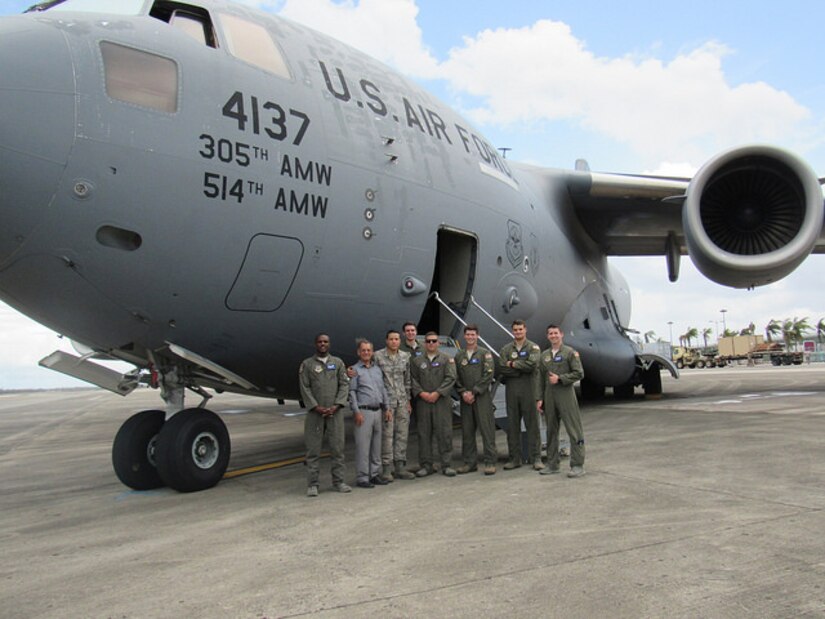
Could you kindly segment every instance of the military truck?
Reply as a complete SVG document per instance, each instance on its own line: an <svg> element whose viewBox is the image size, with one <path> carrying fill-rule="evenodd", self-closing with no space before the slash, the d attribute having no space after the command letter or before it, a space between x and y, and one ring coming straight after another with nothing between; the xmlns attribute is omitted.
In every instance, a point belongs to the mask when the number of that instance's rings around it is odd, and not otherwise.
<svg viewBox="0 0 825 619"><path fill-rule="evenodd" d="M694 348L690 348L679 346L673 347L672 357L678 369L682 369L686 367L691 368L696 368L715 367L719 365L724 365L717 357L710 352L704 351Z"/></svg>
<svg viewBox="0 0 825 619"><path fill-rule="evenodd" d="M803 363L803 352L786 351L784 344L780 342L765 342L762 335L744 335L719 338L719 357L729 363L746 361L750 364L757 364L770 363L775 366L784 365L799 365Z"/></svg>

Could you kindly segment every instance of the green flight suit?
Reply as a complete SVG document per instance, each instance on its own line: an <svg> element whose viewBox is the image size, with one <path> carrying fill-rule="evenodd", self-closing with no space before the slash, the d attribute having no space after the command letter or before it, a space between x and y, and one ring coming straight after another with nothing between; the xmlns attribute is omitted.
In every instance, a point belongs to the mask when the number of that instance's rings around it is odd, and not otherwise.
<svg viewBox="0 0 825 619"><path fill-rule="evenodd" d="M457 377L455 386L459 396L462 426L462 455L464 464L472 469L477 467L477 459L476 428L480 431L484 453L484 465L494 466L498 459L495 442L495 424L492 397L490 389L494 374L494 360L490 351L482 347L478 347L473 353L461 349L454 357ZM462 396L467 390L476 396L473 404L465 403Z"/></svg>
<svg viewBox="0 0 825 619"><path fill-rule="evenodd" d="M331 470L333 485L344 483L344 451L345 441L344 410L348 405L349 380L346 374L346 366L340 358L330 355L325 362L314 356L303 361L299 369L299 381L301 397L307 409L304 432L307 450L306 459L308 486L319 486L319 465L323 439L326 434L331 454ZM332 416L324 416L314 410L318 406L327 408L336 405L340 407Z"/></svg>
<svg viewBox="0 0 825 619"><path fill-rule="evenodd" d="M414 348L408 345L405 339L401 341L400 350L409 353L412 360L424 354L424 347L419 344Z"/></svg>
<svg viewBox="0 0 825 619"><path fill-rule="evenodd" d="M547 444L547 466L551 469L559 469L559 436L560 420L563 421L570 440L570 467L582 467L585 459L584 439L579 408L574 389L574 383L582 379L584 375L579 353L569 346L563 345L555 354L549 349L542 351L538 369L539 376L536 400L543 400L543 408L548 431ZM553 386L549 379L549 372L559 376L559 382Z"/></svg>
<svg viewBox="0 0 825 619"><path fill-rule="evenodd" d="M456 375L454 359L439 351L431 361L426 354L411 359L410 371L411 377L412 395L414 399L419 443L419 466L431 469L433 464L432 439L435 435L442 467L450 467L452 457L452 402L451 393L455 383ZM438 392L441 397L433 404L426 402L418 396L423 392Z"/></svg>
<svg viewBox="0 0 825 619"><path fill-rule="evenodd" d="M509 461L518 464L522 464L521 443L521 424L523 419L527 434L529 457L531 464L541 459L541 442L539 424L535 398L536 382L536 371L541 352L539 346L526 338L520 349L513 340L500 350L500 372L505 382L508 425L508 443ZM509 367L507 363L513 361L514 368Z"/></svg>

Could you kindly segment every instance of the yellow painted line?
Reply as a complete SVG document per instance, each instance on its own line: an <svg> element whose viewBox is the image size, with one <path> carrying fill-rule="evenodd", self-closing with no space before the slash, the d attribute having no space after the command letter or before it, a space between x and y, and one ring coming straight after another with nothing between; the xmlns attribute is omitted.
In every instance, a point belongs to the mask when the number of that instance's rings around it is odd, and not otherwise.
<svg viewBox="0 0 825 619"><path fill-rule="evenodd" d="M229 479L246 475L284 467L302 463L306 460L304 455L287 459L259 465L252 466L227 472L224 474L223 479ZM323 452L320 457L329 457L329 452Z"/></svg>

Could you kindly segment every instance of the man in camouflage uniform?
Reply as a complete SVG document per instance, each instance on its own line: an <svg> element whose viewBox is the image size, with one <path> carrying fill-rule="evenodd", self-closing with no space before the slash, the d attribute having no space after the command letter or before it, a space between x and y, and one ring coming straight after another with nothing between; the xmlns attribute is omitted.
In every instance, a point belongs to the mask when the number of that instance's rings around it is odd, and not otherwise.
<svg viewBox="0 0 825 619"><path fill-rule="evenodd" d="M420 478L433 473L432 439L435 434L443 474L451 477L457 474L451 466L452 450L452 400L450 396L456 377L454 360L446 354L438 350L439 342L436 332L427 332L425 339L425 353L411 360L411 377L412 395L414 399L418 431L419 455L419 469L416 474Z"/></svg>
<svg viewBox="0 0 825 619"><path fill-rule="evenodd" d="M307 409L305 428L307 479L307 497L318 497L319 473L319 464L323 438L326 434L331 454L331 470L333 486L338 492L350 492L351 488L344 481L344 456L345 434L343 413L339 410L348 404L349 384L344 363L341 359L329 354L330 340L328 334L320 333L315 338L316 354L301 363L299 371L299 382L301 397Z"/></svg>
<svg viewBox="0 0 825 619"><path fill-rule="evenodd" d="M411 404L410 354L400 349L402 337L398 331L390 330L386 336L386 347L376 352L374 356L376 362L383 372L384 382L390 398L389 407L393 413L390 419L385 421L383 427L382 462L382 479L389 482L394 479L392 469L394 463L395 477L406 480L415 479L415 475L406 470L407 450Z"/></svg>
<svg viewBox="0 0 825 619"><path fill-rule="evenodd" d="M478 327L472 323L464 327L465 348L455 355L456 381L456 389L460 397L462 428L462 455L464 464L456 470L459 475L477 470L477 462L476 427L481 434L484 453L484 474L489 475L495 474L496 470L497 453L495 443L495 424L492 399L490 389L494 374L494 363L492 353L485 348L478 346Z"/></svg>
<svg viewBox="0 0 825 619"><path fill-rule="evenodd" d="M542 353L539 364L536 398L538 409L544 411L548 431L547 452L548 456L547 467L541 474L557 474L560 468L559 441L560 419L563 423L570 439L570 461L571 469L567 476L573 478L584 476L585 472L583 467L585 456L584 439L578 404L573 385L583 378L584 374L579 353L572 348L563 344L563 334L557 325L550 325L547 329L547 337L551 346Z"/></svg>
<svg viewBox="0 0 825 619"><path fill-rule="evenodd" d="M527 433L529 453L529 459L535 470L542 470L544 466L541 461L541 443L538 416L535 401L535 375L540 355L540 347L526 338L527 330L524 320L517 319L512 322L514 341L504 346L500 352L501 373L506 385L506 399L508 423L508 444L509 458L503 469L508 470L520 467L522 463L521 444L521 423L523 418Z"/></svg>

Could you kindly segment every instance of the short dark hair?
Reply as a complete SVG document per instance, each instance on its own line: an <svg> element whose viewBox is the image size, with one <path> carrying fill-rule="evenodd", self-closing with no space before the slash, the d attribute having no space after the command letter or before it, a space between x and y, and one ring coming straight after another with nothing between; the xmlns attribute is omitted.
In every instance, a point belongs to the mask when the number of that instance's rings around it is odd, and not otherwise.
<svg viewBox="0 0 825 619"><path fill-rule="evenodd" d="M558 325L554 324L549 324L546 329L546 331L549 331L551 329L557 329L561 331L560 327Z"/></svg>
<svg viewBox="0 0 825 619"><path fill-rule="evenodd" d="M429 336L434 336L438 337L439 334L437 332L433 331L429 331L425 334L425 338Z"/></svg>
<svg viewBox="0 0 825 619"><path fill-rule="evenodd" d="M407 326L412 326L416 328L417 331L417 327L416 323L409 321L406 322L402 324L402 330L406 329Z"/></svg>
<svg viewBox="0 0 825 619"><path fill-rule="evenodd" d="M464 326L464 334L468 331L473 331L477 333L479 333L479 329L477 325L473 323L471 323Z"/></svg>
<svg viewBox="0 0 825 619"><path fill-rule="evenodd" d="M392 334L396 334L400 336L401 335L400 332L394 329L389 329L391 330L388 330L385 336L385 340L386 339Z"/></svg>
<svg viewBox="0 0 825 619"><path fill-rule="evenodd" d="M322 331L316 334L314 340L312 341L316 342L322 336L326 336L329 340L330 338L330 337L328 333Z"/></svg>
<svg viewBox="0 0 825 619"><path fill-rule="evenodd" d="M514 319L510 327L519 325L524 326L526 327L526 323L524 320L520 319Z"/></svg>

